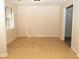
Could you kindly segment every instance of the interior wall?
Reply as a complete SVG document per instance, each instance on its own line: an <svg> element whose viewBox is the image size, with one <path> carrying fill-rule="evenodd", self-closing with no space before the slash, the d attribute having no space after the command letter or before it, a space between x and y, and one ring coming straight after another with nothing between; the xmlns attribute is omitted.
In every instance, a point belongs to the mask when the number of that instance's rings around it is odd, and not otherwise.
<svg viewBox="0 0 79 59"><path fill-rule="evenodd" d="M79 57L79 32L78 34L79 30L79 22L78 24L79 20L79 12L78 14L79 10L79 1L77 0L69 0L71 1L67 1L63 6L64 7L62 7L64 11L63 12L63 17L60 17L63 19L62 23L63 21L62 26L63 24L62 28L63 28L61 35L62 41L64 38L64 36L65 32L64 34L65 30L64 32L65 28L64 30L65 26L65 18L66 14L65 16L66 12L65 14L66 11L65 8L68 7L68 6L73 4L74 5L73 8L73 15L72 28L72 40L71 47L73 50L74 52L75 50L75 54L76 52ZM62 15L62 12L61 13Z"/></svg>
<svg viewBox="0 0 79 59"><path fill-rule="evenodd" d="M60 39L63 40L64 40L64 32L65 28L64 30L64 24L63 26L64 22L64 8L62 4L60 7Z"/></svg>
<svg viewBox="0 0 79 59"><path fill-rule="evenodd" d="M6 39L7 41L6 36L6 30L5 17L5 7L4 9L5 5L4 0L0 0L0 57L6 57L8 55L7 52L7 42Z"/></svg>
<svg viewBox="0 0 79 59"><path fill-rule="evenodd" d="M77 48L78 52L78 57L79 55L79 1L77 2L76 2L78 6L76 7L78 8L77 12L77 16L78 20L77 18L78 23L77 21L78 26L76 27L78 27L77 31L78 35L77 34L78 39L77 44L78 42L78 50Z"/></svg>
<svg viewBox="0 0 79 59"><path fill-rule="evenodd" d="M79 23L79 17L78 19L79 15L78 13L79 11L79 1L77 0L72 0L74 1L70 0L72 1L68 1L65 5L66 8L67 6L72 4L72 2L74 6L73 7L73 17L72 30L72 39L71 48L74 49L72 50L76 52L79 57L79 43L78 45L79 41L79 32L78 34L79 30L79 26L78 21Z"/></svg>
<svg viewBox="0 0 79 59"><path fill-rule="evenodd" d="M78 54L77 54L79 58L79 1L75 3L77 3L77 9L78 7L77 14L77 19L78 17L77 22L77 29L78 27L77 31L78 35L76 36L78 37L77 40L78 38L77 45L78 43L78 47L77 51L78 49Z"/></svg>
<svg viewBox="0 0 79 59"><path fill-rule="evenodd" d="M73 20L73 27L72 30L73 28L72 33L72 48L78 55L79 57L79 1L78 0L74 0L74 4L73 17L74 15Z"/></svg>
<svg viewBox="0 0 79 59"><path fill-rule="evenodd" d="M18 36L35 36L50 37L59 37L60 33L60 25L59 20L60 18L59 17L60 13L59 15L60 11L60 7L58 6L18 6L17 9L17 13L18 17L17 22L17 28Z"/></svg>
<svg viewBox="0 0 79 59"><path fill-rule="evenodd" d="M7 32L7 40L9 44L11 42L17 37L16 32L17 34L16 29L16 23L17 15L15 14L17 14L16 10L16 6L13 6L15 5L8 3L6 0L6 7L11 8L12 8L12 9L14 16L14 28L12 29L8 29Z"/></svg>

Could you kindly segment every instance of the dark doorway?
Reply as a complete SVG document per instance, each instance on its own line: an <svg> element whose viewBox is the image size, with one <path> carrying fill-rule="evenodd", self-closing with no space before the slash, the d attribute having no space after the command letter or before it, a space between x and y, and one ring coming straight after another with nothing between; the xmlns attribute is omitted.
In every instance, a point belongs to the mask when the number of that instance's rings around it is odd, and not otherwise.
<svg viewBox="0 0 79 59"><path fill-rule="evenodd" d="M71 42L72 30L72 23L73 11L73 5L71 5L67 7L66 10L66 19L65 23L66 21L65 26L65 41L67 45L71 47Z"/></svg>

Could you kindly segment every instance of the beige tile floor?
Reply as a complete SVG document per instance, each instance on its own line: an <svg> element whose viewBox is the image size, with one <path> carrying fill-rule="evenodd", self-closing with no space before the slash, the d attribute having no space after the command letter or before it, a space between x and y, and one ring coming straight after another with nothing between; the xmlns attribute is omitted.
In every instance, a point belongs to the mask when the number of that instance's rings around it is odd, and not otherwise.
<svg viewBox="0 0 79 59"><path fill-rule="evenodd" d="M17 39L8 45L8 50L9 56L6 58L0 58L1 59L78 59L76 55L71 49L72 48L70 48L62 41L57 38L17 38Z"/></svg>

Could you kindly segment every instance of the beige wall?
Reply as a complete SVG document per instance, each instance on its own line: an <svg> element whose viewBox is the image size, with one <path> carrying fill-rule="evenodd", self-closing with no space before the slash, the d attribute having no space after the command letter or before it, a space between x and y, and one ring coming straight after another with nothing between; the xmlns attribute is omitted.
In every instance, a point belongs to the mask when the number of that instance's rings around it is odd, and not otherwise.
<svg viewBox="0 0 79 59"><path fill-rule="evenodd" d="M63 9L64 11L62 4L60 7L60 22L59 20L60 26L60 32L59 30L60 34L60 39L63 40L64 34L63 36L64 30L63 32L64 27L63 29L64 25L63 27L64 22L63 19L64 19L63 15L64 17L64 13Z"/></svg>
<svg viewBox="0 0 79 59"><path fill-rule="evenodd" d="M16 12L17 14L16 10L16 6L15 6L11 4L6 1L6 7L11 8L12 8L12 9L14 16L14 28L12 29L8 29L7 32L7 39L8 43L9 43L15 39L16 37L16 32L17 34L16 29L16 18L17 20Z"/></svg>
<svg viewBox="0 0 79 59"><path fill-rule="evenodd" d="M61 23L62 33L61 33L61 37L63 41L63 38L64 38L64 31L65 29L64 28L65 28L65 23L64 22L65 22L65 12L66 10L65 9L68 6L72 4L74 4L74 7L73 7L73 24L72 24L72 44L71 44L71 47L73 49L73 51L75 51L79 57L79 33L78 32L79 32L79 23L78 22L79 22L79 1L76 0L70 0L66 2L63 7L61 7L61 10L64 10L63 13L62 12L60 12L61 16L63 14L63 17L60 18L64 20L61 21L62 24ZM63 8L63 9L62 9ZM63 22L63 23L62 23ZM61 31L60 32L61 32Z"/></svg>
<svg viewBox="0 0 79 59"><path fill-rule="evenodd" d="M59 14L60 16L59 11L60 13L60 7L58 6L18 6L17 11L18 18L17 21L17 26L18 36L35 36L50 37L59 37L60 33L59 31L60 31Z"/></svg>
<svg viewBox="0 0 79 59"><path fill-rule="evenodd" d="M72 4L73 2L73 0L67 0L64 4L65 8L66 7Z"/></svg>
<svg viewBox="0 0 79 59"><path fill-rule="evenodd" d="M0 57L6 57L7 55L7 46L6 35L6 31L5 18L5 11L4 6L5 8L4 0L0 0Z"/></svg>
<svg viewBox="0 0 79 59"><path fill-rule="evenodd" d="M65 8L70 5L73 4L74 5L73 8L73 17L72 30L72 40L71 47L77 54L79 50L78 49L78 42L77 44L78 40L78 36L79 38L78 33L78 16L79 18L78 14L79 16L78 12L79 8L78 10L78 4L77 0L70 0L65 3L67 4L64 4L64 8ZM65 17L64 20L65 22Z"/></svg>
<svg viewBox="0 0 79 59"><path fill-rule="evenodd" d="M73 16L74 16L73 19L73 27L72 30L73 28L72 33L72 48L77 54L79 57L79 1L75 0L74 1L74 9L73 13L74 11Z"/></svg>

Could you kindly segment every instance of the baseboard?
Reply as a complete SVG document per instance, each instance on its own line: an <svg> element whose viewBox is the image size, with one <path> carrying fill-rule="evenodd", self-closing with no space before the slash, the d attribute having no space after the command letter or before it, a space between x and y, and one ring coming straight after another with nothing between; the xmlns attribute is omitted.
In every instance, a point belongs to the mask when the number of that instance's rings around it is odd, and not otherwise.
<svg viewBox="0 0 79 59"><path fill-rule="evenodd" d="M71 48L76 54L77 54L77 51L75 49Z"/></svg>
<svg viewBox="0 0 79 59"><path fill-rule="evenodd" d="M79 54L75 49L71 48L76 54L77 57L79 57Z"/></svg>
<svg viewBox="0 0 79 59"><path fill-rule="evenodd" d="M9 44L17 38L17 36L13 38L8 41L7 44Z"/></svg>
<svg viewBox="0 0 79 59"><path fill-rule="evenodd" d="M77 53L77 57L79 57L79 53Z"/></svg>
<svg viewBox="0 0 79 59"><path fill-rule="evenodd" d="M59 36L57 35L18 35L18 37L58 37L59 39Z"/></svg>
<svg viewBox="0 0 79 59"><path fill-rule="evenodd" d="M18 37L55 37L60 39L58 35L19 35L9 40L7 44L11 43L13 41Z"/></svg>
<svg viewBox="0 0 79 59"><path fill-rule="evenodd" d="M0 57L7 57L8 56L7 52L6 54L0 54Z"/></svg>
<svg viewBox="0 0 79 59"><path fill-rule="evenodd" d="M32 37L29 35L30 36L24 35L19 35L16 37Z"/></svg>

